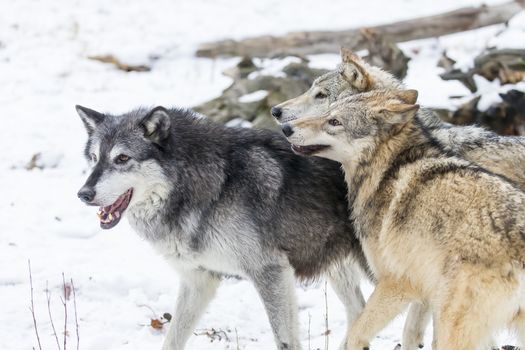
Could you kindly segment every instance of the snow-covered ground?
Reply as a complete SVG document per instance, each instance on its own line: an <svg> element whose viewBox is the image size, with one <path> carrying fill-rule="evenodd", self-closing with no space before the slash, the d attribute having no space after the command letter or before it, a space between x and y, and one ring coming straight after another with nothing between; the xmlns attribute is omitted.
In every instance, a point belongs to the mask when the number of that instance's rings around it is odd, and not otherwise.
<svg viewBox="0 0 525 350"><path fill-rule="evenodd" d="M101 231L93 208L85 207L75 196L85 177L87 166L81 154L86 133L72 106L80 104L96 109L118 113L139 105L168 105L191 106L215 96L230 83L220 72L236 63L238 59L200 60L192 56L198 43L221 38L239 38L261 34L281 34L292 30L336 29L387 22L436 13L480 2L472 0L369 0L365 3L343 0L326 3L315 0L272 1L218 0L171 0L147 1L12 0L0 2L0 103L2 108L0 134L0 213L0 349L29 349L36 345L29 304L30 293L27 263L31 259L37 321L44 350L56 348L47 313L45 290L48 282L55 324L61 333L63 310L60 300L63 271L67 279L73 278L76 287L81 349L159 349L165 333L147 326L151 318L173 310L178 281L175 274L157 254L134 234L125 221L111 231ZM525 45L525 15L521 13L507 33L495 39L502 25L467 33L403 44L403 48L412 58L407 84L420 90L421 103L434 106L451 106L448 96L469 93L460 83L439 80L436 62L443 49L464 66L487 45ZM211 342L206 335L193 336L187 345L189 349L273 349L273 338L263 308L253 288L245 281L226 280L198 326L199 330L224 330L229 338ZM328 287L326 308L323 281L315 285L297 288L300 308L301 338L305 349L325 349L325 313L328 309L329 349L336 349L345 331L344 312L334 293ZM152 65L152 72L126 73L85 57L112 53L127 63L146 63ZM403 318L399 317L373 341L373 349L392 349L400 340ZM311 57L313 65L330 68L338 62L337 54ZM68 347L75 348L73 305L69 300ZM45 168L28 171L24 167L36 153L41 154L36 163ZM497 84L485 84L496 98ZM363 287L368 296L373 288L364 282ZM280 62L264 61L268 69ZM513 342L504 335L501 343ZM431 336L430 329L426 336L429 345ZM501 1L485 1L492 5Z"/></svg>

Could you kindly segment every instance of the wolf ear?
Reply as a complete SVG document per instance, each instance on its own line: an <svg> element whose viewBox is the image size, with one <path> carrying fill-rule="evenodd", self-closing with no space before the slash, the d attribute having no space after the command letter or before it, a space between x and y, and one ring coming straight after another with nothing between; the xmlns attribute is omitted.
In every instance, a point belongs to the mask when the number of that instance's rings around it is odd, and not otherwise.
<svg viewBox="0 0 525 350"><path fill-rule="evenodd" d="M349 49L345 47L341 47L340 50L341 59L343 63L352 63L352 62L361 60L361 58Z"/></svg>
<svg viewBox="0 0 525 350"><path fill-rule="evenodd" d="M405 103L410 104L415 104L417 100L418 96L418 91L416 90L411 89L409 90L402 90L396 93L396 95L399 99Z"/></svg>
<svg viewBox="0 0 525 350"><path fill-rule="evenodd" d="M340 52L341 54L342 63L340 67L340 72L343 78L354 87L361 92L369 90L372 82L370 76L367 71L365 67L364 62L361 58L348 49L343 47L342 47Z"/></svg>
<svg viewBox="0 0 525 350"><path fill-rule="evenodd" d="M158 106L153 109L142 119L141 124L144 130L144 136L149 139L155 143L160 144L167 138L169 134L170 124L170 118L168 110L162 106Z"/></svg>
<svg viewBox="0 0 525 350"><path fill-rule="evenodd" d="M415 116L420 107L419 105L415 104L396 103L392 103L382 107L379 111L380 115L384 116L384 121L390 124L403 124L407 122Z"/></svg>
<svg viewBox="0 0 525 350"><path fill-rule="evenodd" d="M91 135L99 124L102 123L105 118L105 115L88 108L78 105L75 106L77 112L81 119L87 131L88 135Z"/></svg>

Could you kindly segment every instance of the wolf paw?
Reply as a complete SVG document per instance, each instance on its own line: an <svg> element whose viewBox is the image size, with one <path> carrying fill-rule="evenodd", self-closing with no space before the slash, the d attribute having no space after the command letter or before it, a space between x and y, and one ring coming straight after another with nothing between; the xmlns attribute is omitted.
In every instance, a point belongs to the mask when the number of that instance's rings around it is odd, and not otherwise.
<svg viewBox="0 0 525 350"><path fill-rule="evenodd" d="M421 349L425 346L422 344L418 344L417 347L404 347L400 344L399 343L395 346L394 350L414 350Z"/></svg>
<svg viewBox="0 0 525 350"><path fill-rule="evenodd" d="M370 349L369 345L357 344L348 344L346 348L346 350L370 350Z"/></svg>

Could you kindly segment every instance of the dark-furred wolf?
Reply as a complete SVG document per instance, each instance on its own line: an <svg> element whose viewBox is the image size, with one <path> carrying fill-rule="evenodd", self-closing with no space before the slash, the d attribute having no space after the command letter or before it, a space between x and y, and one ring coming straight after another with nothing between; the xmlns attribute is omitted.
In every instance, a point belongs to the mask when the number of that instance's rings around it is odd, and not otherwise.
<svg viewBox="0 0 525 350"><path fill-rule="evenodd" d="M416 106L416 90L375 90L354 95L338 101L325 114L293 120L284 128L294 150L301 154L314 155L342 162L349 190L349 201L355 229L371 268L378 283L364 310L348 332L347 350L361 350L368 347L371 339L412 300L426 301L433 309L437 350L475 350L491 341L491 335L500 328L511 327L516 330L521 342L525 342L525 213L525 192L510 179L482 168L445 148L430 135L423 120L429 117Z"/></svg>
<svg viewBox="0 0 525 350"><path fill-rule="evenodd" d="M151 244L170 262L180 275L181 279L174 320L170 326L164 345L165 350L182 350L198 319L212 298L223 276L238 276L252 281L266 308L278 349L300 350L294 276L304 280L314 279L323 274L327 275L337 295L345 305L349 324L355 319L363 307L364 301L359 288L360 273L367 268L361 248L348 217L347 191L340 165L330 160L309 158L295 155L282 135L270 131L230 128L214 123L187 110L162 108L138 109L122 115L108 115L77 105L77 110L89 134L84 153L93 169L77 195L88 205L101 207L98 213L102 229L110 229L126 216L134 230Z"/></svg>
<svg viewBox="0 0 525 350"><path fill-rule="evenodd" d="M321 76L315 80L310 89L303 94L295 98L284 102L272 108L272 113L279 123L285 123L309 115L319 115L325 112L335 103L354 94L381 89L403 89L403 84L391 74L367 63L348 49L341 48L341 62L337 68ZM443 122L436 116L430 113L425 113L420 120L431 137L436 142L445 150L455 153L468 160L490 171L508 178L516 183L520 188L525 189L525 137L504 137L477 126L457 126ZM403 335L402 348L408 350L416 350L422 345L425 328L430 318L430 312L427 305L416 303L411 305Z"/></svg>

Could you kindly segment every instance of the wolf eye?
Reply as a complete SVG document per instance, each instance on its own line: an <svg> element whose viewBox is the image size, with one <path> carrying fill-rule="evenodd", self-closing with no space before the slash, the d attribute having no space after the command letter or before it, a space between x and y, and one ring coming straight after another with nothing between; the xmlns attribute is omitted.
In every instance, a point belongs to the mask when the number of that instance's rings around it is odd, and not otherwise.
<svg viewBox="0 0 525 350"><path fill-rule="evenodd" d="M115 160L115 163L119 164L123 164L127 162L130 158L130 157L124 154L121 154L117 156Z"/></svg>
<svg viewBox="0 0 525 350"><path fill-rule="evenodd" d="M322 92L318 92L315 96L315 99L322 99L327 98L327 94L326 94Z"/></svg>
<svg viewBox="0 0 525 350"><path fill-rule="evenodd" d="M97 158L96 154L92 153L91 152L90 157L91 161L93 162L97 162Z"/></svg>
<svg viewBox="0 0 525 350"><path fill-rule="evenodd" d="M340 126L342 125L340 121L334 118L328 120L328 124L332 126Z"/></svg>

